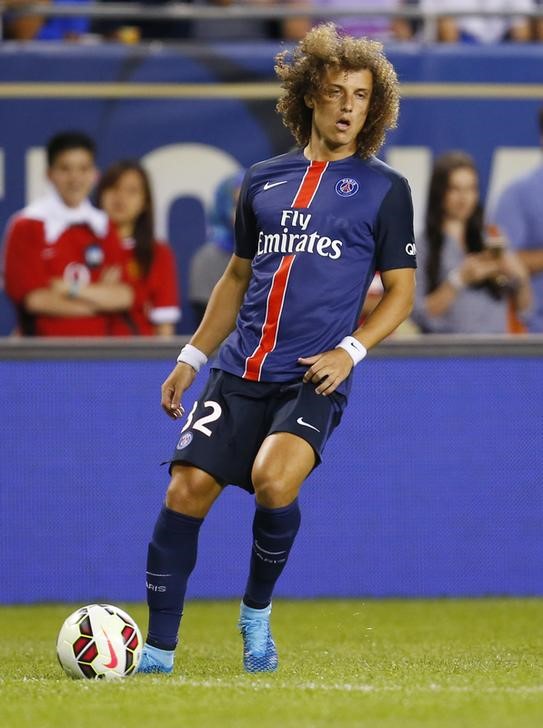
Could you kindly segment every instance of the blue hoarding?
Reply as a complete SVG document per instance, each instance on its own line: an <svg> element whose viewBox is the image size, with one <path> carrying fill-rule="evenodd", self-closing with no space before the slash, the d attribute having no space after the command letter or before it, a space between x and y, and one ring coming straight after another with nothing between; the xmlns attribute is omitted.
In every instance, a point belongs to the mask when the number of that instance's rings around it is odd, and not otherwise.
<svg viewBox="0 0 543 728"><path fill-rule="evenodd" d="M369 359L358 372L343 423L328 444L323 465L312 474L301 492L302 528L276 594L291 597L417 597L543 594L543 513L541 423L543 388L541 359ZM164 361L0 361L0 567L3 575L0 602L135 600L144 599L143 574L147 543L169 477L163 466L179 436L180 425L167 419L159 408L159 386L171 367ZM214 507L201 532L199 561L189 588L189 598L239 597L245 584L250 547L253 500L247 493L229 486ZM205 380L202 376L185 404L189 406Z"/></svg>

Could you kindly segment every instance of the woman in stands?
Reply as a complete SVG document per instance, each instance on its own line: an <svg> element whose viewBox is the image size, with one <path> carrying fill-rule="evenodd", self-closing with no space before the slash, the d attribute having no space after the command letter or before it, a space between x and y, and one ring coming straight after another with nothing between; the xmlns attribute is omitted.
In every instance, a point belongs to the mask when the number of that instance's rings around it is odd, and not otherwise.
<svg viewBox="0 0 543 728"><path fill-rule="evenodd" d="M112 329L112 335L151 335L170 336L175 333L175 325L181 316L175 259L169 244L154 240L154 220L152 199L149 178L141 165L134 161L119 161L107 169L102 177L97 190L98 205L105 210L117 228L127 260L128 277L135 293L134 303L131 311L116 317Z"/></svg>
<svg viewBox="0 0 543 728"><path fill-rule="evenodd" d="M480 198L478 173L471 157L463 152L454 151L443 154L436 160L431 179L427 206L425 232L417 241L417 300L413 317L424 333L505 333L510 330L509 302L520 316L531 306L531 292L528 274L518 257L507 249L506 241L497 228L485 228L483 224L483 212Z"/></svg>

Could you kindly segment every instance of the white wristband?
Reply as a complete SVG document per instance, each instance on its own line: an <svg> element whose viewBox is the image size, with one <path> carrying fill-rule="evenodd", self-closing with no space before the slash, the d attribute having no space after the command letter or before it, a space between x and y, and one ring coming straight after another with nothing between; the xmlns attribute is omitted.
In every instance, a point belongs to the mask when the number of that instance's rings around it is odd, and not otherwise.
<svg viewBox="0 0 543 728"><path fill-rule="evenodd" d="M208 357L196 347L190 344L186 344L182 349L177 359L177 363L187 363L197 372L207 363Z"/></svg>
<svg viewBox="0 0 543 728"><path fill-rule="evenodd" d="M367 350L364 345L359 342L354 336L347 336L342 339L342 341L335 347L344 349L351 357L355 366L367 356Z"/></svg>

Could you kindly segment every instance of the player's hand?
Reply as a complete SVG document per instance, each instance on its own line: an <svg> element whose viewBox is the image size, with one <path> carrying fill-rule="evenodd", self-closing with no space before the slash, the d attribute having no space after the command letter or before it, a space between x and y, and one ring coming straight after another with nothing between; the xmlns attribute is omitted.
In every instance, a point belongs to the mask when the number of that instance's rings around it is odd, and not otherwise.
<svg viewBox="0 0 543 728"><path fill-rule="evenodd" d="M344 349L340 348L336 348L311 357L303 357L298 359L298 362L309 367L303 378L303 382L314 382L317 386L315 390L317 394L328 395L335 391L340 384L348 377L354 365L352 359Z"/></svg>
<svg viewBox="0 0 543 728"><path fill-rule="evenodd" d="M162 385L161 390L161 405L166 414L173 419L178 419L183 415L184 409L181 404L181 398L184 392L192 383L196 375L195 371L189 364L179 362Z"/></svg>

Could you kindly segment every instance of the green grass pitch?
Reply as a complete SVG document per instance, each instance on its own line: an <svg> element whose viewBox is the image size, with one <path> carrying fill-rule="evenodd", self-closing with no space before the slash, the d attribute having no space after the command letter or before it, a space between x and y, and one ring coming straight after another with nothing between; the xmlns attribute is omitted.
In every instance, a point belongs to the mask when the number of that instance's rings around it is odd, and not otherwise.
<svg viewBox="0 0 543 728"><path fill-rule="evenodd" d="M59 625L77 605L0 607L0 727L5 728L94 727L209 728L229 726L240 728L327 727L430 728L538 728L543 725L543 599L490 599L486 600L386 601L322 601L291 602L276 600L272 619L274 636L279 649L280 669L275 675L244 675L241 666L241 641L236 629L238 606L235 602L195 602L187 603L176 667L173 676L137 676L113 682L68 679L57 663L54 646ZM122 605L144 629L146 622L144 605Z"/></svg>

